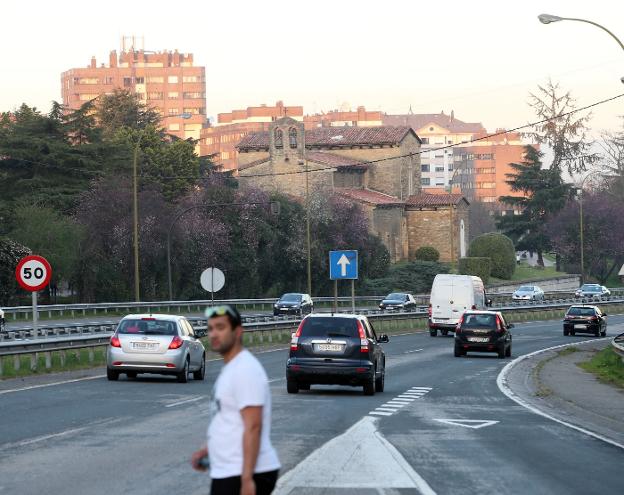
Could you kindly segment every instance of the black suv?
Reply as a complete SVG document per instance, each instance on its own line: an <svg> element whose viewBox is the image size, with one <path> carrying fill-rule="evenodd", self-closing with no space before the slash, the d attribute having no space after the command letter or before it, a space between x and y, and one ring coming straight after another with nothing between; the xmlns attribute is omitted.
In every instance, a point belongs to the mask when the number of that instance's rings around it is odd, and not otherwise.
<svg viewBox="0 0 624 495"><path fill-rule="evenodd" d="M563 335L566 336L570 335L574 336L577 332L588 333L592 333L597 337L602 336L606 336L607 328L607 314L602 312L597 306L585 305L573 305L566 312L563 322Z"/></svg>
<svg viewBox="0 0 624 495"><path fill-rule="evenodd" d="M474 311L465 311L457 324L455 331L455 340L454 353L455 357L460 357L464 355L469 351L486 352L496 352L499 358L511 357L512 347L512 335L509 330L513 328L513 324L507 323L502 314L502 313L494 311Z"/></svg>
<svg viewBox="0 0 624 495"><path fill-rule="evenodd" d="M416 302L414 298L411 294L407 293L391 293L383 299L381 303L379 304L379 308L383 310L398 309L413 309L417 306Z"/></svg>
<svg viewBox="0 0 624 495"><path fill-rule="evenodd" d="M378 337L371 323L365 316L353 315L312 314L304 318L292 338L289 357L286 368L287 386L288 393L296 393L300 390L309 390L311 384L327 384L363 386L365 396L384 391L385 375L385 355L380 344L389 342L388 336L383 334Z"/></svg>
<svg viewBox="0 0 624 495"><path fill-rule="evenodd" d="M273 312L274 316L285 314L291 314L302 315L311 313L313 310L313 302L311 298L308 294L296 293L286 293L273 305Z"/></svg>

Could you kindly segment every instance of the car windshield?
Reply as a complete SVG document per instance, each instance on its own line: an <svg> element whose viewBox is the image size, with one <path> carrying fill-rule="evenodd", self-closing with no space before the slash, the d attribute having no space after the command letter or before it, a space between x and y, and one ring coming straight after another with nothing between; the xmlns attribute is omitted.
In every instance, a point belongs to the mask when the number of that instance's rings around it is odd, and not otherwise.
<svg viewBox="0 0 624 495"><path fill-rule="evenodd" d="M391 293L384 299L389 300L401 300L401 301L405 299L405 294L403 293Z"/></svg>
<svg viewBox="0 0 624 495"><path fill-rule="evenodd" d="M462 324L462 328L496 328L496 319L495 315L487 314L468 314L470 315L465 315Z"/></svg>
<svg viewBox="0 0 624 495"><path fill-rule="evenodd" d="M533 287L531 286L523 286L518 289L518 292L531 292L533 291Z"/></svg>
<svg viewBox="0 0 624 495"><path fill-rule="evenodd" d="M593 287L589 287L583 290L586 292L602 292L602 291L601 287L597 286L591 286Z"/></svg>
<svg viewBox="0 0 624 495"><path fill-rule="evenodd" d="M570 308L567 314L571 316L594 316L595 313L593 308L575 307L571 307L573 308Z"/></svg>
<svg viewBox="0 0 624 495"><path fill-rule="evenodd" d="M177 335L175 322L163 320L149 320L127 319L120 322L117 331L120 334L134 334L157 335Z"/></svg>
<svg viewBox="0 0 624 495"><path fill-rule="evenodd" d="M281 302L300 302L301 300L301 294L291 293L293 294L284 294L280 299Z"/></svg>
<svg viewBox="0 0 624 495"><path fill-rule="evenodd" d="M307 318L304 322L301 334L304 337L323 337L334 336L357 337L359 336L356 319L352 318L334 317L324 317L320 318Z"/></svg>
<svg viewBox="0 0 624 495"><path fill-rule="evenodd" d="M585 284L581 286L581 290L588 291L592 290L596 290L600 287L598 285L592 284Z"/></svg>

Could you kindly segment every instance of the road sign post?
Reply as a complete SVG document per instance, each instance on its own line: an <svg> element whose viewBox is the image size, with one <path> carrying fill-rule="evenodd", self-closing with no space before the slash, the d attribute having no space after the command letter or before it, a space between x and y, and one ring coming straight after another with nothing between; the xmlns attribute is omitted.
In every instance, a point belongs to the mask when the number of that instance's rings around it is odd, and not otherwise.
<svg viewBox="0 0 624 495"><path fill-rule="evenodd" d="M37 292L46 287L49 283L51 278L52 272L51 266L45 258L35 255L30 255L21 259L17 265L15 273L17 282L23 289L32 292L33 328L34 337L37 335L38 323Z"/></svg>
<svg viewBox="0 0 624 495"><path fill-rule="evenodd" d="M214 305L214 293L217 292L223 288L225 284L225 276L223 272L218 268L210 267L202 272L200 278L200 282L203 288L207 291L211 293L211 305Z"/></svg>
<svg viewBox="0 0 624 495"><path fill-rule="evenodd" d="M346 250L342 251L329 251L330 279L334 281L334 311L337 311L337 284L338 280L351 280L352 285L351 289L352 297L352 308L355 313L355 294L354 281L358 279L358 273L359 269L358 262L358 251L354 250Z"/></svg>

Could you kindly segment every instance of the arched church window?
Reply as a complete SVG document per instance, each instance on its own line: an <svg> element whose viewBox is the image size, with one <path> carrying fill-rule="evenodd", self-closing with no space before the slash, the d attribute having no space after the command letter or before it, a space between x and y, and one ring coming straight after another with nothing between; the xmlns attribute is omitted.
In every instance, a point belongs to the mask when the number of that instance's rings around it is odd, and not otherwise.
<svg viewBox="0 0 624 495"><path fill-rule="evenodd" d="M275 147L280 149L283 148L283 133L281 129L276 129L274 133Z"/></svg>
<svg viewBox="0 0 624 495"><path fill-rule="evenodd" d="M289 144L290 148L297 148L297 130L294 128L290 128L289 133Z"/></svg>

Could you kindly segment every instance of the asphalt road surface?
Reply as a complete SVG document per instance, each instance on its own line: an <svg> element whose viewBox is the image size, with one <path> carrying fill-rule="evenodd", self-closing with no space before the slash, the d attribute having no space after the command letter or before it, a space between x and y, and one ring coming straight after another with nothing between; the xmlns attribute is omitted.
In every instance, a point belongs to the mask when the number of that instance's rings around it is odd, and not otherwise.
<svg viewBox="0 0 624 495"><path fill-rule="evenodd" d="M273 402L272 438L284 466L277 494L318 495L513 493L517 494L554 494L623 493L624 485L621 475L624 450L532 413L504 396L496 386L496 378L509 359L499 359L493 354L471 354L462 358L453 358L453 338L418 333L392 337L385 346L387 357L386 392L370 397L363 396L361 388L319 386L295 395L287 395L284 374L287 349L258 354L270 377ZM63 377L0 383L0 494L78 493L83 494L208 494L208 477L191 469L188 460L192 451L204 444L209 392L222 362L209 362L206 381L179 384L173 378L147 377L108 383L100 369L76 381ZM563 337L560 321L519 324L513 331L513 356L593 337ZM610 316L610 326L624 323L623 316Z"/></svg>

